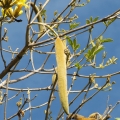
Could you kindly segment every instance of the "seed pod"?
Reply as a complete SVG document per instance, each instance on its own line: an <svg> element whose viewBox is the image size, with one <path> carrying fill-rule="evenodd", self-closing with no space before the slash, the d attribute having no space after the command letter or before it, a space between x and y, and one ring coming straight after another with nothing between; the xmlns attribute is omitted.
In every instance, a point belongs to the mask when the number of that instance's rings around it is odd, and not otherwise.
<svg viewBox="0 0 120 120"><path fill-rule="evenodd" d="M69 114L69 107L68 100L67 85L67 77L66 73L67 75L66 71L67 73L66 68L66 57L64 53L65 47L63 43L59 37L58 36L55 42L55 51L56 55L57 67L58 83L58 88L60 100L63 108L66 114Z"/></svg>
<svg viewBox="0 0 120 120"><path fill-rule="evenodd" d="M70 120L70 115L71 117L71 119L78 120L98 120L94 118L89 118L88 116L88 118L78 114L74 114L71 116L71 114L69 114L66 120Z"/></svg>
<svg viewBox="0 0 120 120"><path fill-rule="evenodd" d="M89 118L95 118L97 120L97 119L102 120L102 115L97 112L91 114L90 113Z"/></svg>
<svg viewBox="0 0 120 120"><path fill-rule="evenodd" d="M56 72L57 74L57 66L55 69L56 74L55 72L52 76L52 84L54 84L54 82L55 82L57 78L55 77L57 77ZM57 83L56 84L57 86Z"/></svg>

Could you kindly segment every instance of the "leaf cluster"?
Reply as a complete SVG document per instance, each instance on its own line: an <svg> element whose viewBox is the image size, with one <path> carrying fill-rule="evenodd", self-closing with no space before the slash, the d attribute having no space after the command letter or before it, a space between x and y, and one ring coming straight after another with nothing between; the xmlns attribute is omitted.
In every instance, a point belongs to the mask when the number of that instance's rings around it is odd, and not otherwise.
<svg viewBox="0 0 120 120"><path fill-rule="evenodd" d="M66 38L68 42L68 43L72 48L75 53L76 51L76 50L80 48L80 44L78 44L76 38L73 39L73 40L69 37L67 36Z"/></svg>

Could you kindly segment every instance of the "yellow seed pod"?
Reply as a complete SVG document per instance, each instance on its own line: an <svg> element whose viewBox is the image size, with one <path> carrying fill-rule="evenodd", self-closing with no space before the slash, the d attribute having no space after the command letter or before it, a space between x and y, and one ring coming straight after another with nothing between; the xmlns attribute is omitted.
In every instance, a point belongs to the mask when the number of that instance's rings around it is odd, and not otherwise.
<svg viewBox="0 0 120 120"><path fill-rule="evenodd" d="M57 73L57 66L55 69L56 73L53 74L52 77L52 83L53 85L55 81L57 76L56 74Z"/></svg>
<svg viewBox="0 0 120 120"><path fill-rule="evenodd" d="M66 73L67 75L66 66L66 57L64 53L65 47L62 41L58 36L55 42L55 51L56 55L57 67L58 83L58 88L60 100L63 108L66 114L69 114L69 107L68 100L67 85L67 77Z"/></svg>
<svg viewBox="0 0 120 120"><path fill-rule="evenodd" d="M78 114L73 114L71 118L71 119L78 120L96 120L98 119L92 118L88 118ZM72 115L70 113L67 118L68 118ZM67 120L67 119L66 118L66 120Z"/></svg>
<svg viewBox="0 0 120 120"><path fill-rule="evenodd" d="M89 118L95 118L97 120L97 119L102 120L102 115L97 112L91 114L90 113Z"/></svg>
<svg viewBox="0 0 120 120"><path fill-rule="evenodd" d="M53 85L56 79L56 74L53 74L52 77L52 83Z"/></svg>

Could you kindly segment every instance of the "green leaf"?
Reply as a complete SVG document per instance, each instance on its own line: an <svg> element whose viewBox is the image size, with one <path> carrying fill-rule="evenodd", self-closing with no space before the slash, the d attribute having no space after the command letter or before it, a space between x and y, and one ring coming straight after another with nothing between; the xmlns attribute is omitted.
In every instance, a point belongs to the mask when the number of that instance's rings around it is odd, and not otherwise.
<svg viewBox="0 0 120 120"><path fill-rule="evenodd" d="M90 22L87 18L86 23L86 24L90 24Z"/></svg>
<svg viewBox="0 0 120 120"><path fill-rule="evenodd" d="M96 46L94 46L93 48L92 46L91 53L92 54L93 54L96 48Z"/></svg>
<svg viewBox="0 0 120 120"><path fill-rule="evenodd" d="M108 39L104 39L100 40L101 43L110 42L114 41L110 38L106 38Z"/></svg>
<svg viewBox="0 0 120 120"><path fill-rule="evenodd" d="M113 22L117 19L116 18L112 18L114 19L109 20L107 24L108 26Z"/></svg>
<svg viewBox="0 0 120 120"><path fill-rule="evenodd" d="M117 19L115 18L112 19L107 21L102 22L105 24L106 28L107 27L113 22Z"/></svg>
<svg viewBox="0 0 120 120"><path fill-rule="evenodd" d="M98 46L97 50L94 51L94 55L95 55L104 49L103 45L99 45L101 46Z"/></svg>
<svg viewBox="0 0 120 120"><path fill-rule="evenodd" d="M90 57L88 53L85 53L84 55L88 62L89 61L90 62L91 61Z"/></svg>
<svg viewBox="0 0 120 120"><path fill-rule="evenodd" d="M94 56L94 52L95 48L94 46L91 50L87 50L89 51L85 54L85 56L88 61L93 60Z"/></svg>
<svg viewBox="0 0 120 120"><path fill-rule="evenodd" d="M71 47L73 43L69 36L66 36L66 38L68 42L68 43Z"/></svg>
<svg viewBox="0 0 120 120"><path fill-rule="evenodd" d="M71 39L70 39L68 39L69 46L70 44L72 47L73 43Z"/></svg>
<svg viewBox="0 0 120 120"><path fill-rule="evenodd" d="M93 21L93 17L91 15L90 20L91 23Z"/></svg>
<svg viewBox="0 0 120 120"><path fill-rule="evenodd" d="M95 17L97 18L94 18L93 22L96 22L97 21L99 17Z"/></svg>
<svg viewBox="0 0 120 120"><path fill-rule="evenodd" d="M75 38L73 41L74 46L76 46L77 42L77 40Z"/></svg>
<svg viewBox="0 0 120 120"><path fill-rule="evenodd" d="M93 40L91 40L90 43L94 48L95 44Z"/></svg>
<svg viewBox="0 0 120 120"><path fill-rule="evenodd" d="M74 64L77 69L80 70L82 67L78 62Z"/></svg>
<svg viewBox="0 0 120 120"><path fill-rule="evenodd" d="M75 47L75 51L80 48L80 44L77 44Z"/></svg>
<svg viewBox="0 0 120 120"><path fill-rule="evenodd" d="M88 55L91 55L91 50L88 50Z"/></svg>
<svg viewBox="0 0 120 120"><path fill-rule="evenodd" d="M108 26L106 21L103 22L106 27Z"/></svg>
<svg viewBox="0 0 120 120"><path fill-rule="evenodd" d="M68 43L72 48L75 52L80 46L81 45L77 44L77 42L76 38L72 40L71 41L70 37L66 36L66 38L68 42Z"/></svg>
<svg viewBox="0 0 120 120"><path fill-rule="evenodd" d="M69 26L70 30L71 30L79 26L81 24L79 23L73 22L75 23L70 23Z"/></svg>
<svg viewBox="0 0 120 120"><path fill-rule="evenodd" d="M41 12L42 17L43 16L46 16L46 10L44 8Z"/></svg>

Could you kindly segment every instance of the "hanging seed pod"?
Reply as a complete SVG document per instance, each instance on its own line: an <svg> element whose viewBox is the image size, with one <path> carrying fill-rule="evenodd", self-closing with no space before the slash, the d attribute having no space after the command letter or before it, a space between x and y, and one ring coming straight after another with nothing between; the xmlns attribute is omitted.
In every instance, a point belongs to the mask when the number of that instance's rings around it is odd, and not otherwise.
<svg viewBox="0 0 120 120"><path fill-rule="evenodd" d="M59 95L61 103L62 106L66 114L69 114L69 107L68 100L67 85L67 77L66 73L67 75L66 71L67 73L66 68L66 57L64 53L65 47L62 41L58 36L55 42L55 51L56 55L57 67L58 81L58 87Z"/></svg>

